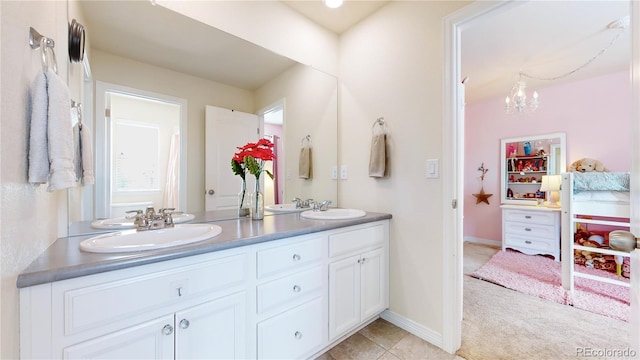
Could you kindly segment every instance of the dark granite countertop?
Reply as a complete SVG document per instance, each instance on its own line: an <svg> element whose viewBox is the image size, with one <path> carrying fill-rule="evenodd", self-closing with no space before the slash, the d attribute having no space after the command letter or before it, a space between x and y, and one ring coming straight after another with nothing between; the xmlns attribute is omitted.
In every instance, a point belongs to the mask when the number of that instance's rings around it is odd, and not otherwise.
<svg viewBox="0 0 640 360"><path fill-rule="evenodd" d="M95 235L96 232L58 239L18 275L17 287L20 288L132 267L244 246L280 239L382 220L391 218L390 214L368 212L364 217L345 220L314 220L301 217L299 212L293 213L282 213L271 216L265 216L263 220L256 221L249 218L240 218L226 219L226 213L209 212L197 216L191 223L214 222L222 228L222 233L214 238L191 244L168 249L112 254L105 254L84 252L79 249L80 242Z"/></svg>

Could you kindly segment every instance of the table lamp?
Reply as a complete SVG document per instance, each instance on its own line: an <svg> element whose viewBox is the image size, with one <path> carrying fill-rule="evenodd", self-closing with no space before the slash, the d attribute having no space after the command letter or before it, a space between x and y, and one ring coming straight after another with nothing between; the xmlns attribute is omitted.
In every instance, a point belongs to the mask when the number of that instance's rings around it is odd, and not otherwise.
<svg viewBox="0 0 640 360"><path fill-rule="evenodd" d="M547 207L556 208L560 208L559 199L559 191L561 188L561 175L543 175L542 178L542 182L540 190L541 191L550 193L549 198L549 202Z"/></svg>

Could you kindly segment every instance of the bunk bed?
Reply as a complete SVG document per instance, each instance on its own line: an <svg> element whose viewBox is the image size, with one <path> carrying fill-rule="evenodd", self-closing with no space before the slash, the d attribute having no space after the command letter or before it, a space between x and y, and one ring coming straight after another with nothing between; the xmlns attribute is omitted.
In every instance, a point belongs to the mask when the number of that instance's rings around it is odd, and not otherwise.
<svg viewBox="0 0 640 360"><path fill-rule="evenodd" d="M611 230L629 230L630 224L629 173L613 172L562 173L562 221L562 230L561 234L562 248L561 258L562 262L562 286L571 293L575 290L575 277L585 278L626 287L630 286L628 282L630 253L614 250L608 247L608 235ZM588 271L581 271L582 267L575 264L607 271L607 273ZM593 228L600 229L593 232ZM601 273L601 276L594 273Z"/></svg>

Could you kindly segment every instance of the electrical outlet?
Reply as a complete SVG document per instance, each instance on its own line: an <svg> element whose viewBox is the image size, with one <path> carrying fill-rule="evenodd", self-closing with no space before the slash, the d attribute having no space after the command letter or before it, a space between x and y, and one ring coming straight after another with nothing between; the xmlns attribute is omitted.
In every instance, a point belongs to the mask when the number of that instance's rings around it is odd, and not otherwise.
<svg viewBox="0 0 640 360"><path fill-rule="evenodd" d="M341 168L341 178L342 180L346 180L348 177L348 172L347 165L342 165Z"/></svg>
<svg viewBox="0 0 640 360"><path fill-rule="evenodd" d="M338 178L338 172L337 165L333 165L331 171L331 179L333 180L337 180Z"/></svg>

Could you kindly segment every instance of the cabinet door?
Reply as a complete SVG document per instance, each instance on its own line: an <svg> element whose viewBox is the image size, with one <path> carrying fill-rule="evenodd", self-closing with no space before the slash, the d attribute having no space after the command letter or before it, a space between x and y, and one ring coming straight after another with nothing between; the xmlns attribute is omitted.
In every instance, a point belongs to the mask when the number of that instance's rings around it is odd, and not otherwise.
<svg viewBox="0 0 640 360"><path fill-rule="evenodd" d="M361 264L361 320L364 320L379 313L384 310L387 306L386 276L385 271L386 267L384 254L381 248L366 253L362 255L360 260Z"/></svg>
<svg viewBox="0 0 640 360"><path fill-rule="evenodd" d="M331 341L340 336L353 327L360 323L360 271L361 273L360 256L357 255L338 261L329 264L329 340Z"/></svg>
<svg viewBox="0 0 640 360"><path fill-rule="evenodd" d="M176 333L176 359L245 359L245 349L247 345L246 336L246 295L243 291L187 309L176 313L175 319Z"/></svg>
<svg viewBox="0 0 640 360"><path fill-rule="evenodd" d="M65 348L63 354L63 359L173 359L174 355L174 319L172 314L167 316L157 319L88 341Z"/></svg>

